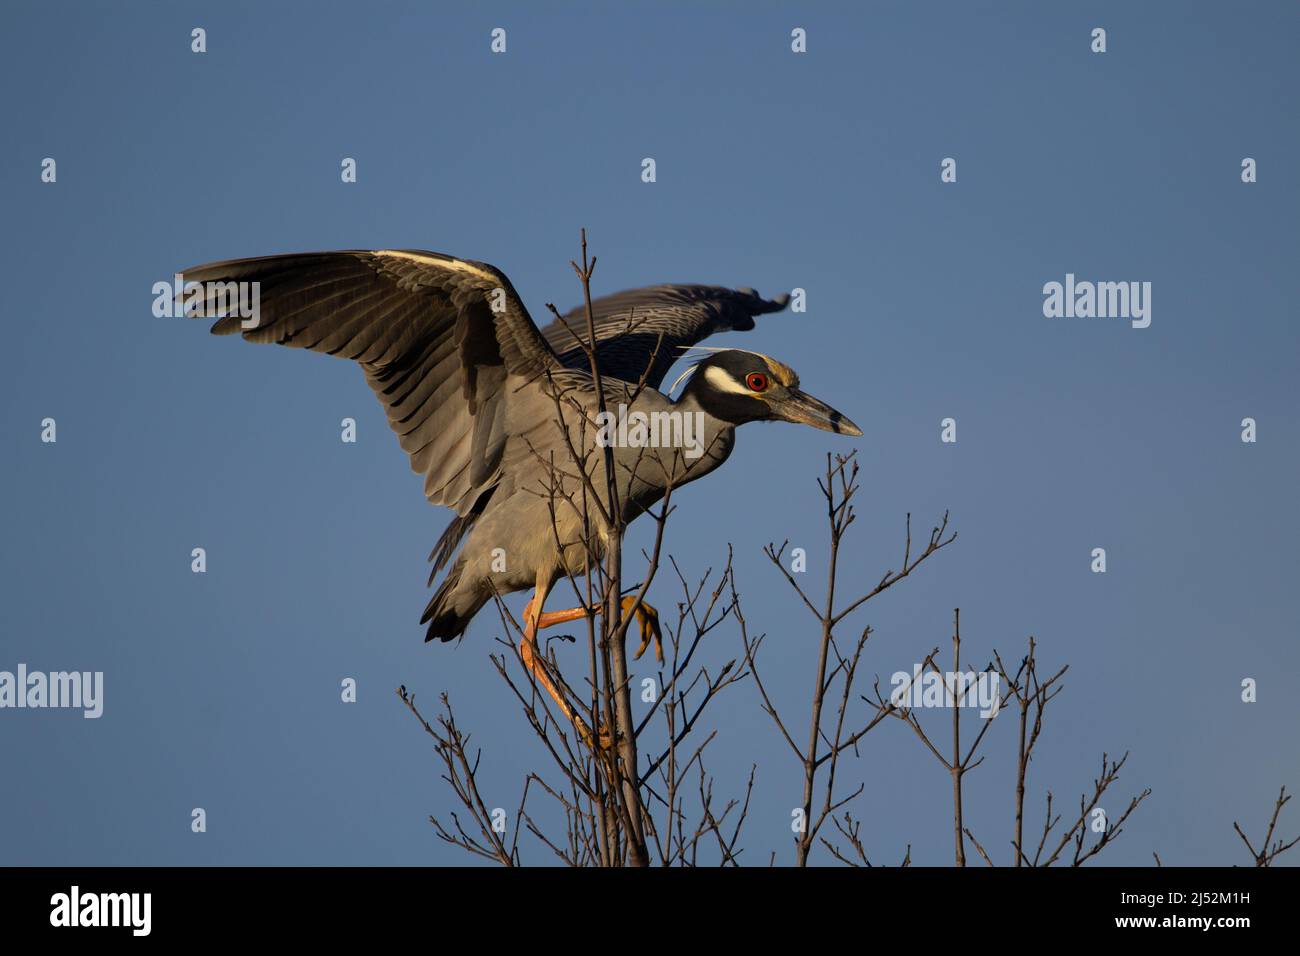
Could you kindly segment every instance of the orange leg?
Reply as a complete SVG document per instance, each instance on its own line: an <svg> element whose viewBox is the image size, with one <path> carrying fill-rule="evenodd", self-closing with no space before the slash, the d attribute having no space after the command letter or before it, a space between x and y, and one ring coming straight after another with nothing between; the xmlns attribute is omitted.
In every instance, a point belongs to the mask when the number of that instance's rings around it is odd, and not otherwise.
<svg viewBox="0 0 1300 956"><path fill-rule="evenodd" d="M537 629L560 621L546 621L550 615L541 613L540 609L549 589L548 584L539 580L533 596L525 607L523 614L524 623L523 638L519 648L522 661L539 686L551 696L560 710L575 726L586 742L590 743L592 736L590 730L583 719L576 713L564 694L556 685L551 677L536 638ZM601 733L601 745L606 746L606 733ZM563 620L573 620L571 616Z"/></svg>
<svg viewBox="0 0 1300 956"><path fill-rule="evenodd" d="M539 615L536 620L536 626L538 630L548 627L588 617L591 613L586 607L577 607L560 611L545 612Z"/></svg>
<svg viewBox="0 0 1300 956"><path fill-rule="evenodd" d="M658 611L643 601L636 611L642 640L634 658L639 660L653 638L657 661L662 664L664 659ZM600 613L602 608L575 607L570 609L543 613L537 617L536 630L555 625L573 621ZM621 600L625 615L635 602L635 598L630 595Z"/></svg>

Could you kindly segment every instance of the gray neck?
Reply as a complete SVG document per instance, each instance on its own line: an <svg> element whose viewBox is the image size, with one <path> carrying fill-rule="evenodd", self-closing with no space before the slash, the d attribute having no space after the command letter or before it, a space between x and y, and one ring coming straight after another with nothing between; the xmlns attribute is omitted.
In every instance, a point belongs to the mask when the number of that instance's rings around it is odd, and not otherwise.
<svg viewBox="0 0 1300 956"><path fill-rule="evenodd" d="M646 410L674 412L681 416L682 436L689 445L676 444L651 450L649 454L643 448L619 448L615 454L627 465L623 475L633 475L623 501L626 520L631 521L647 508L661 500L669 483L676 488L703 477L721 465L731 453L734 441L734 427L704 410L692 397L685 395L675 403L658 393L651 397L643 393L643 399L659 407Z"/></svg>
<svg viewBox="0 0 1300 956"><path fill-rule="evenodd" d="M699 457L688 461L688 481L701 477L720 466L730 454L734 445L735 425L716 417L701 406L692 391L687 390L673 406L673 410L691 415L697 424L696 429L703 452Z"/></svg>

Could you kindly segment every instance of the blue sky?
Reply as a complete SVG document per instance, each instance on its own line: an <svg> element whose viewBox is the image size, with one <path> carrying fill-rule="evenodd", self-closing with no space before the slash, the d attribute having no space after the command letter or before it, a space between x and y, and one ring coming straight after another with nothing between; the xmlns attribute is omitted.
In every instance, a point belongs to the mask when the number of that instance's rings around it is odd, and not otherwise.
<svg viewBox="0 0 1300 956"><path fill-rule="evenodd" d="M972 661L1016 654L1033 633L1044 666L1071 664L1030 777L1033 817L1045 789L1068 801L1089 788L1102 752L1132 754L1107 809L1147 786L1154 790L1104 862L1248 863L1230 824L1261 829L1280 786L1300 787L1295 621L1297 428L1297 60L1300 14L1292 3L474 4L11 4L0 46L7 149L0 151L8 370L3 378L0 668L104 671L105 714L0 710L0 862L38 864L429 864L466 862L436 840L426 818L453 808L426 738L391 692L405 683L429 710L444 689L484 750L483 784L513 808L525 771L543 764L488 658L498 626L485 615L459 647L422 644L426 554L450 513L429 508L359 371L325 357L210 337L199 323L151 317L151 284L208 259L330 248L425 248L488 261L505 270L536 317L580 298L568 264L584 225L599 258L596 292L673 280L808 291L808 312L763 317L756 332L715 341L772 353L866 432L854 442L788 425L746 425L728 465L681 495L667 546L690 573L718 566L732 543L747 616L768 634L763 669L782 707L803 722L816 632L760 549L769 540L807 547L816 578L826 537L814 482L827 450L858 449L864 483L842 588L867 587L897 562L905 513L922 529L948 509L959 541L852 620L876 629L863 667L885 680L946 640L956 606ZM941 864L951 860L947 776L904 726L877 729L844 771L873 857ZM753 862L790 858L789 810L799 802L798 771L747 685L715 712L717 792L739 793L751 763L759 766L747 845ZM1152 282L1152 324L1044 318L1042 286L1065 278ZM999 860L1010 857L1013 725L991 730L988 761L967 778L968 820ZM725 625L711 636L708 661L737 656L739 636ZM341 418L357 419L360 442L339 442ZM358 703L339 703L341 678L358 680ZM190 808L207 809L208 833L190 833ZM340 183L341 158L357 158L358 183ZM489 31L507 29L508 53L490 54ZM190 573L191 548L207 549L208 573ZM192 27L207 29L208 53L190 53ZM1242 157L1258 160L1258 183L1240 182ZM808 30L808 53L789 51L794 26ZM58 443L39 441L43 418L57 419ZM57 183L40 182L42 158L57 159ZM944 157L957 159L957 183L939 182ZM938 440L945 417L957 419L957 444ZM1244 416L1258 421L1257 443L1239 440ZM1106 548L1108 572L1090 573L1093 548ZM1240 701L1242 679L1258 680L1258 702ZM1096 26L1107 29L1107 53L1088 49ZM640 182L645 156L656 158L657 183ZM666 578L651 601L676 603ZM526 861L551 858L525 838Z"/></svg>

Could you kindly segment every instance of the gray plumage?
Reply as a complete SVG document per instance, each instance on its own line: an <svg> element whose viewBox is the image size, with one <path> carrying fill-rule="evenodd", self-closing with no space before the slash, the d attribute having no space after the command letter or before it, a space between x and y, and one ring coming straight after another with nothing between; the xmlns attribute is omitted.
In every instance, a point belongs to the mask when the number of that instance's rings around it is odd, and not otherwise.
<svg viewBox="0 0 1300 956"><path fill-rule="evenodd" d="M422 617L428 639L457 637L492 595L537 586L540 597L561 574L581 571L587 548L603 553L603 528L584 544L578 519L561 507L553 524L547 480L572 465L556 419L561 416L575 446L583 443L582 411L590 420L597 408L595 389L578 339L558 321L540 331L504 273L484 263L414 250L354 250L227 260L185 270L185 283L202 283L200 293L180 297L187 313L216 319L212 332L332 354L358 362L431 501L457 513L430 555L434 575L457 556ZM779 418L851 434L862 434L847 419L800 391L792 369L755 352L719 352L706 360L676 402L656 390L682 351L717 331L753 329L755 315L781 310L789 297L765 300L751 290L661 285L600 298L593 303L600 365L607 406L627 405L642 412L671 411L700 413L703 454L684 457L681 448L615 448L624 518L631 521L673 487L704 476L723 462L732 449L735 427L747 421ZM221 295L219 283L259 282L260 310L255 327L246 328ZM565 317L575 332L586 335L585 311L580 307ZM497 548L504 549L507 571L493 569ZM578 487L571 473L567 490Z"/></svg>
<svg viewBox="0 0 1300 956"><path fill-rule="evenodd" d="M598 368L604 376L657 390L670 368L688 348L719 331L749 331L755 327L754 316L784 310L790 298L786 293L767 301L751 289L733 290L722 287L698 285L660 285L624 291L592 300L592 324L596 335ZM581 305L542 328L542 333L564 367L582 372L590 368L583 341L588 333L585 306ZM451 557L463 536L474 526L477 512L458 516L442 534L430 555L430 584Z"/></svg>

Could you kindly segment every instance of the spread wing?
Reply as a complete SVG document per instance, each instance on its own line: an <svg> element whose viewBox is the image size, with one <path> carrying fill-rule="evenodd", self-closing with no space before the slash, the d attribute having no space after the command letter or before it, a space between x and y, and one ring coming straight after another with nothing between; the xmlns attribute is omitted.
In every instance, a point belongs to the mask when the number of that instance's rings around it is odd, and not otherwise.
<svg viewBox="0 0 1300 956"><path fill-rule="evenodd" d="M751 289L733 290L721 287L694 285L662 285L624 291L592 301L597 344L597 357L602 376L609 376L633 383L640 382L644 373L647 386L658 389L672 364L690 347L719 331L748 331L755 327L754 316L784 310L790 298L785 293L767 301ZM541 330L564 367L587 370L590 366L580 344L587 336L585 307L579 306Z"/></svg>
<svg viewBox="0 0 1300 956"><path fill-rule="evenodd" d="M467 515L483 492L496 486L510 437L505 426L511 394L524 383L560 368L559 360L538 330L506 276L490 265L425 251L359 250L272 256L216 262L184 270L184 282L202 284L196 292L179 297L187 315L217 319L213 334L241 333L249 341L299 347L355 360L361 365L415 471L424 475L427 499ZM236 304L257 305L255 318L244 318ZM242 301L227 283L249 283Z"/></svg>

